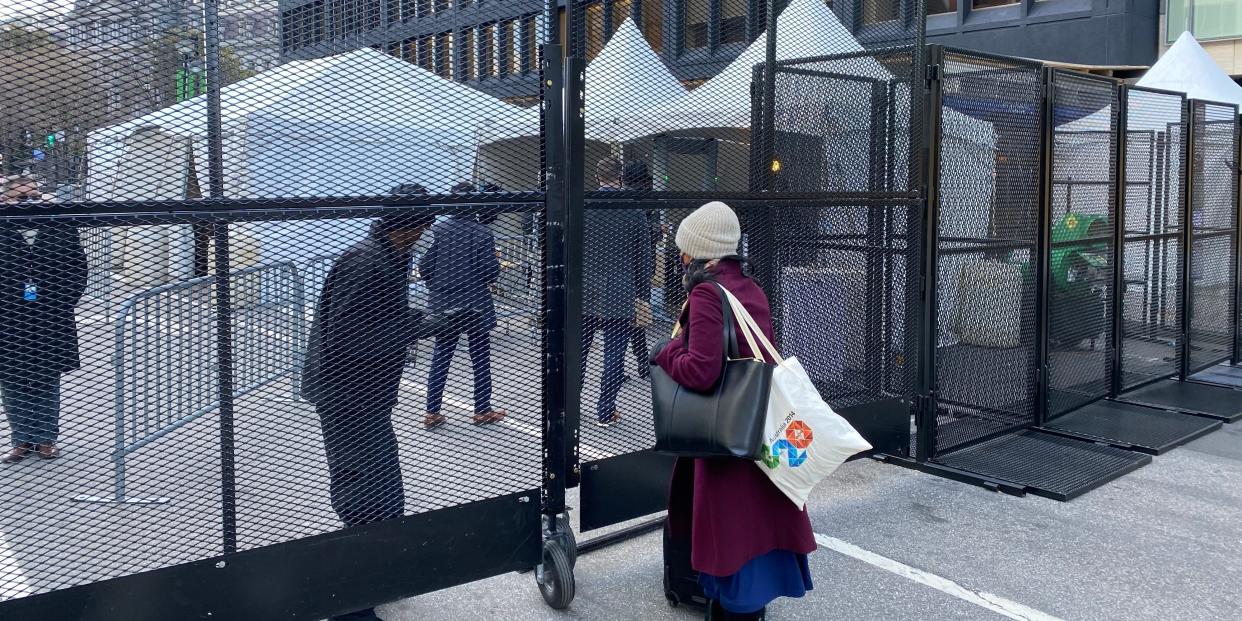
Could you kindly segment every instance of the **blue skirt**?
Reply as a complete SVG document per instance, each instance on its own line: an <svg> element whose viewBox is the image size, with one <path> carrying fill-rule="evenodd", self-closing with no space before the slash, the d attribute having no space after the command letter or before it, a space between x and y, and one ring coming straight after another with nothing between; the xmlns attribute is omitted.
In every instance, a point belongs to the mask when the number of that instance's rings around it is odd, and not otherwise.
<svg viewBox="0 0 1242 621"><path fill-rule="evenodd" d="M813 587L807 556L783 550L775 550L750 560L735 574L723 577L700 574L699 581L708 599L717 601L728 611L742 614L754 612L764 608L773 600L779 597L801 597Z"/></svg>

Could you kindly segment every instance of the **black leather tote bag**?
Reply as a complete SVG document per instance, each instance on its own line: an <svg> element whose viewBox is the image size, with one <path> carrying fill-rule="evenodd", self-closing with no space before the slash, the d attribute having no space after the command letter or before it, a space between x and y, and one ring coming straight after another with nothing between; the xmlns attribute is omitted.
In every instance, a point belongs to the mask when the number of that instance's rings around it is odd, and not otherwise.
<svg viewBox="0 0 1242 621"><path fill-rule="evenodd" d="M733 312L722 288L716 284L720 294L724 322L724 368L718 383L709 392L699 393L681 386L657 365L652 365L650 376L654 414L656 452L683 457L734 457L755 460L760 457L764 425L771 387L773 367L757 357L740 359ZM688 321L683 330L683 338L688 344Z"/></svg>

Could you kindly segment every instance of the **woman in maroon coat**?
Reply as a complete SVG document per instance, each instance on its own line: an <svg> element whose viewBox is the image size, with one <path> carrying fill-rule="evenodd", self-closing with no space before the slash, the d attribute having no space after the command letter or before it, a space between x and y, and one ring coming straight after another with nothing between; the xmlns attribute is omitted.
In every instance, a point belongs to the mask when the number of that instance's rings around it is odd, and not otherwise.
<svg viewBox="0 0 1242 621"><path fill-rule="evenodd" d="M812 585L806 556L817 547L806 511L795 506L752 461L732 458L678 459L670 486L668 517L670 539L690 542L692 564L710 601L707 619L763 619L767 603L779 596L801 597ZM681 316L681 325L689 325L689 342L674 338L653 360L684 388L707 392L718 380L723 370L723 312L715 281L737 297L769 339L774 341L768 299L757 283L750 278L746 260L736 255L741 231L736 214L724 203L715 202L702 206L682 222L675 237L686 269L687 305ZM753 355L739 331L738 345L744 357Z"/></svg>

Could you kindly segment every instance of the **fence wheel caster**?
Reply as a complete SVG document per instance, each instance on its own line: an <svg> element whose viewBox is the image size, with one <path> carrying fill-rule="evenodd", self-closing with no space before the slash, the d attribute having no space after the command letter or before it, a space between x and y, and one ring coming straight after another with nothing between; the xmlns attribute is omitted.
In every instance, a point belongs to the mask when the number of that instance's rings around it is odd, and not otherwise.
<svg viewBox="0 0 1242 621"><path fill-rule="evenodd" d="M575 595L575 582L573 568L568 556L566 541L560 537L555 537L545 541L543 551L543 561L536 569L536 579L543 599L552 609L561 610L568 608Z"/></svg>
<svg viewBox="0 0 1242 621"><path fill-rule="evenodd" d="M558 529L557 536L563 537L567 554L571 567L576 567L577 553L577 548L576 539L570 524L569 517L566 513L557 517L557 523Z"/></svg>

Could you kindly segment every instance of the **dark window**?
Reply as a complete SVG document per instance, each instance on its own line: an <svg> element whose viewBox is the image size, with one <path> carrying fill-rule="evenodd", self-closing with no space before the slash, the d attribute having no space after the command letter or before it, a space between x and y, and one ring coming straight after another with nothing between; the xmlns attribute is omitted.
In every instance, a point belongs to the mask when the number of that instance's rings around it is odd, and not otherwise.
<svg viewBox="0 0 1242 621"><path fill-rule="evenodd" d="M492 23L481 25L479 29L478 76L483 77L492 76L497 74L495 59L496 33L498 24Z"/></svg>
<svg viewBox="0 0 1242 621"><path fill-rule="evenodd" d="M927 13L930 15L951 13L955 13L957 10L957 0L928 0L927 7Z"/></svg>
<svg viewBox="0 0 1242 621"><path fill-rule="evenodd" d="M709 42L710 0L685 0L683 7L683 18L682 22L684 33L684 40L683 44L685 49L697 49L707 47Z"/></svg>
<svg viewBox="0 0 1242 621"><path fill-rule="evenodd" d="M498 38L496 70L497 75L503 76L514 73L520 73L521 69L518 61L519 55L517 48L517 36L519 28L516 19L500 23L498 31Z"/></svg>
<svg viewBox="0 0 1242 621"><path fill-rule="evenodd" d="M522 47L520 71L524 73L530 73L538 70L539 47L540 43L539 24L538 15L529 15L522 19L522 35L524 43Z"/></svg>
<svg viewBox="0 0 1242 621"><path fill-rule="evenodd" d="M985 9L1018 4L1020 0L972 0L972 7L975 9Z"/></svg>
<svg viewBox="0 0 1242 621"><path fill-rule="evenodd" d="M453 79L453 40L454 34L451 32L445 32L435 36L435 67L434 71L441 76L449 79Z"/></svg>
<svg viewBox="0 0 1242 621"><path fill-rule="evenodd" d="M367 30L374 30L379 28L382 24L382 14L383 4L382 0L367 0L365 8L366 13L365 20Z"/></svg>
<svg viewBox="0 0 1242 621"><path fill-rule="evenodd" d="M642 29L649 43L657 53L662 52L663 9L662 0L643 0L641 5L642 21Z"/></svg>
<svg viewBox="0 0 1242 621"><path fill-rule="evenodd" d="M862 0L862 22L865 24L878 24L896 20L898 13L898 3L893 0Z"/></svg>
<svg viewBox="0 0 1242 621"><path fill-rule="evenodd" d="M748 0L721 0L720 41L723 44L747 42L747 22Z"/></svg>

